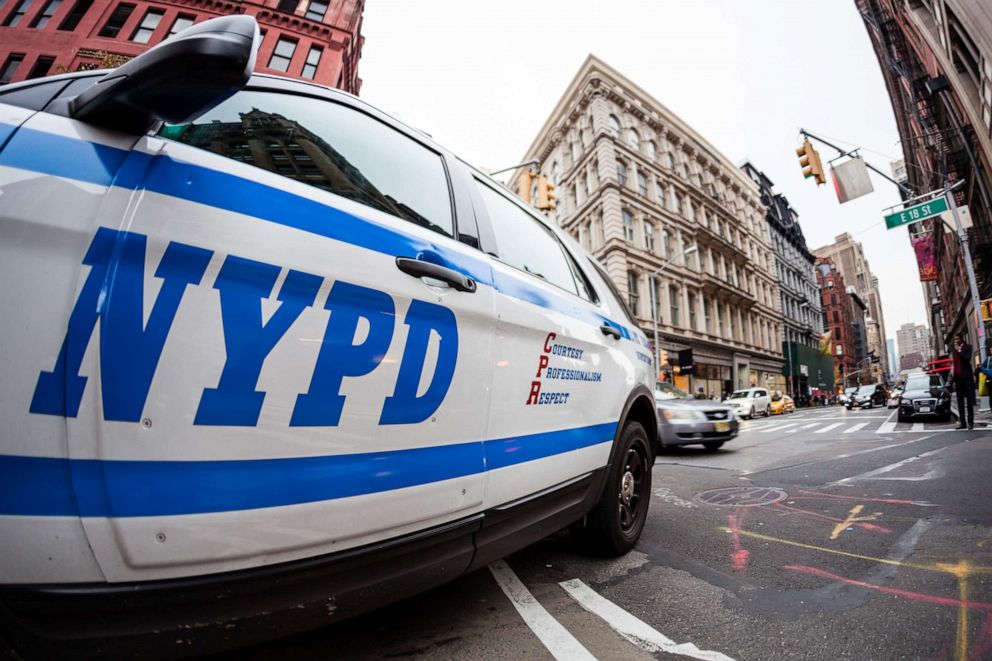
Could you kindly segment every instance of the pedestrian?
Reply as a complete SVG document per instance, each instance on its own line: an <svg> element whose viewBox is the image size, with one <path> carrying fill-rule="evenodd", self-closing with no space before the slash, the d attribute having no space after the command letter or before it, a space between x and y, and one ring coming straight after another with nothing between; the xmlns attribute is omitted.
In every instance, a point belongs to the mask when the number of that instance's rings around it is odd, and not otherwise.
<svg viewBox="0 0 992 661"><path fill-rule="evenodd" d="M959 421L957 429L974 429L974 408L976 404L976 388L972 365L972 347L965 342L963 333L959 332L954 338L953 345L951 367L951 378L957 399Z"/></svg>
<svg viewBox="0 0 992 661"><path fill-rule="evenodd" d="M695 399L700 400L706 399L704 388L701 386L697 388L697 392L695 396Z"/></svg>

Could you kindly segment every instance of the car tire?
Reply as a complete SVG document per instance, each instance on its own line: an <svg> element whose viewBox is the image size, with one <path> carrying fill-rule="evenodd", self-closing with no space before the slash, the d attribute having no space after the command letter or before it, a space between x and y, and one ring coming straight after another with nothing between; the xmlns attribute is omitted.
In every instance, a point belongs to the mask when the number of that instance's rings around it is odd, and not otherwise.
<svg viewBox="0 0 992 661"><path fill-rule="evenodd" d="M771 413L771 409L770 405L767 405L765 411L765 418L770 417Z"/></svg>
<svg viewBox="0 0 992 661"><path fill-rule="evenodd" d="M749 419L754 419L755 417L755 410L753 404L750 409L749 415L746 417Z"/></svg>
<svg viewBox="0 0 992 661"><path fill-rule="evenodd" d="M652 460L650 445L646 432L640 422L627 422L620 436L617 459L610 468L604 490L599 501L588 515L585 526L572 531L578 535L580 544L586 551L603 556L619 556L629 551L637 542L644 528L651 494Z"/></svg>
<svg viewBox="0 0 992 661"><path fill-rule="evenodd" d="M716 451L724 445L724 441L712 441L708 442L705 442L702 444L706 450L712 451Z"/></svg>

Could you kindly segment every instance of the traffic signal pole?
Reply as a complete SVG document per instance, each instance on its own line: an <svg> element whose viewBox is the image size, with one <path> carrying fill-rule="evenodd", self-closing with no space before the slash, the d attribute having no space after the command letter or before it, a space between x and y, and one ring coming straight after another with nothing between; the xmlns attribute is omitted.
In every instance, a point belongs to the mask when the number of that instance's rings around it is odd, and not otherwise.
<svg viewBox="0 0 992 661"><path fill-rule="evenodd" d="M981 300L979 294L971 255L968 243L968 237L961 223L958 210L953 193L954 189L964 184L964 180L960 180L953 186L945 188L945 195L955 221L955 231L960 243L966 268L970 291L977 323L977 336L981 362L983 366L988 356L986 349L984 325L980 310ZM971 364L967 368L972 369Z"/></svg>
<svg viewBox="0 0 992 661"><path fill-rule="evenodd" d="M805 138L815 140L839 152L841 156L855 157L854 153L845 150L816 135L809 132L804 129L800 129L800 132ZM909 197L913 197L914 191L907 186L899 182L884 172L865 161L866 167L895 185Z"/></svg>

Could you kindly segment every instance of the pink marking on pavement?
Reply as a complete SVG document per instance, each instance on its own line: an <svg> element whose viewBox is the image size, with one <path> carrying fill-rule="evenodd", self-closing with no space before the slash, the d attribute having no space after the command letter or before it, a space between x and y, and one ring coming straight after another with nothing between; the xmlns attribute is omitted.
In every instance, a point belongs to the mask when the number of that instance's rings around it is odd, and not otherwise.
<svg viewBox="0 0 992 661"><path fill-rule="evenodd" d="M886 594L903 597L915 601L954 607L962 606L992 613L992 603L967 601L946 597L942 597L877 585L843 577L817 568L803 565L787 565L784 569L800 572L877 591Z"/></svg>
<svg viewBox="0 0 992 661"><path fill-rule="evenodd" d="M734 550L730 554L731 565L734 571L743 571L747 566L750 554L748 550L742 548L740 540L740 529L747 514L748 508L738 508L734 513L728 514L728 527L731 532L731 541Z"/></svg>
<svg viewBox="0 0 992 661"><path fill-rule="evenodd" d="M839 523L845 521L842 519L803 509L789 506L782 503L776 503L771 506L776 508L793 512L802 515L817 519L825 520ZM866 522L856 522L851 524L865 529L886 534L890 534L892 530L883 526Z"/></svg>

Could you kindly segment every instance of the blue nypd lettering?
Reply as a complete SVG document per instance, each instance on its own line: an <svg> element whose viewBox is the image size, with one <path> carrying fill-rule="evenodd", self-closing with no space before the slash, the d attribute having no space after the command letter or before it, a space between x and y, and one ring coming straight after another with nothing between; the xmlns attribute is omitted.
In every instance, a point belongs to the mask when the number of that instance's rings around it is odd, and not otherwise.
<svg viewBox="0 0 992 661"><path fill-rule="evenodd" d="M64 339L53 370L40 372L30 407L32 413L77 417L87 381L78 371L99 319L101 397L104 420L139 422L157 366L187 285L199 285L214 252L172 241L167 247L154 275L163 281L147 322L143 323L146 239L145 235L99 228L82 262L90 269L73 308ZM266 393L256 389L264 361L305 309L314 305L322 277L290 269L276 297L280 305L266 322L262 322L261 301L271 296L282 267L231 255L226 258L212 286L219 292L226 360L217 385L203 389L194 420L195 425L256 426ZM308 391L299 395L289 423L293 426L336 426L340 421L346 397L340 393L343 377L362 377L377 368L390 347L397 321L394 300L384 292L339 280L334 282L323 308L331 312ZM453 379L458 349L458 331L454 313L443 306L415 299L410 303L404 322L409 329L394 391L385 400L379 424L406 424L424 421L440 407ZM417 396L431 336L439 337L437 361L426 391ZM364 320L369 331L359 343L354 343L359 323Z"/></svg>

